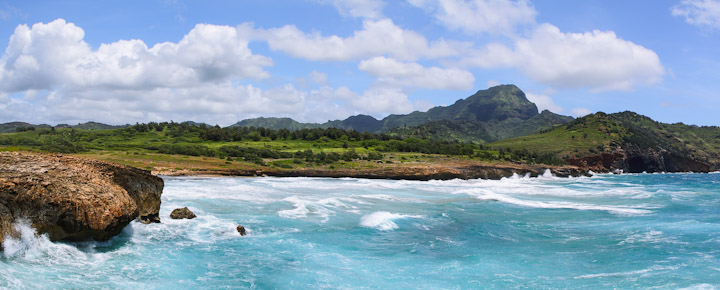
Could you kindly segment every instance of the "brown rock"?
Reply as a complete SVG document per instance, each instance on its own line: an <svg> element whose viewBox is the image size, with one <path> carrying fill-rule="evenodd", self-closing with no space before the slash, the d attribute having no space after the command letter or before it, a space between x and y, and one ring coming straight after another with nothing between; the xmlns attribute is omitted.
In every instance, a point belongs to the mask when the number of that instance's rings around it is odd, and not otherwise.
<svg viewBox="0 0 720 290"><path fill-rule="evenodd" d="M238 225L236 229L239 233L241 236L245 236L246 234L246 230L243 225Z"/></svg>
<svg viewBox="0 0 720 290"><path fill-rule="evenodd" d="M173 219L192 219L196 217L196 215L190 210L186 207L182 208L179 208L175 209L171 212L170 217Z"/></svg>
<svg viewBox="0 0 720 290"><path fill-rule="evenodd" d="M19 219L27 219L39 234L47 234L51 240L106 240L118 234L128 223L137 218L146 221L159 221L160 198L164 184L163 180L144 170L93 160L69 156L21 152L0 152L0 242L8 235L16 235L12 224Z"/></svg>

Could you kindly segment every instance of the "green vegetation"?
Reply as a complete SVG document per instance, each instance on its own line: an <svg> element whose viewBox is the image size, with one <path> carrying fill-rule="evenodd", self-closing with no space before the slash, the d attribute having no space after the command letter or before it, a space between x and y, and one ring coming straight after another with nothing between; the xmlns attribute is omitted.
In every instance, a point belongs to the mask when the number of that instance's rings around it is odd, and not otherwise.
<svg viewBox="0 0 720 290"><path fill-rule="evenodd" d="M552 154L564 159L590 156L605 152L613 152L620 148L635 147L640 150L651 149L670 152L680 156L685 156L711 164L715 168L720 168L720 128L713 126L701 126L686 125L681 123L671 124L660 123L649 118L632 112L627 111L613 114L598 113L577 119L563 126L542 133L509 139L489 144L493 148L501 148L505 150L518 150L531 149L541 153Z"/></svg>
<svg viewBox="0 0 720 290"><path fill-rule="evenodd" d="M97 130L85 130L70 128L45 128L13 133L0 134L0 145L10 148L65 153L79 153L91 155L106 155L104 159L120 160L160 158L156 156L176 156L176 160L186 157L217 160L222 162L216 166L232 165L236 161L262 166L275 166L281 168L330 165L335 166L350 166L344 163L358 161L409 162L423 156L435 155L456 158L491 161L498 160L533 163L546 161L551 164L559 164L558 160L543 159L531 152L497 152L481 144L466 143L412 138L402 139L389 135L330 128L303 129L292 131L285 129L277 130L249 127L233 127L223 128L201 124L179 123L142 123L121 129ZM134 166L139 164L124 162Z"/></svg>
<svg viewBox="0 0 720 290"><path fill-rule="evenodd" d="M720 128L660 123L632 112L624 112L612 114L598 113L575 119L545 111L538 113L535 104L529 102L522 91L514 85L503 85L480 91L447 107L435 107L426 112L415 112L405 115L391 115L381 120L365 115L353 116L341 121L332 121L322 124L303 124L288 118L261 118L245 120L227 128L192 122L175 123L171 122L115 126L91 122L74 126L60 125L54 127L17 122L0 124L0 132L13 132L0 135L0 145L7 150L25 149L67 153L102 154L107 159L129 160L131 156L146 156L146 159L158 158L157 162L167 162L167 156L208 163L221 167L243 162L248 166L273 166L281 168L291 168L308 166L357 167L356 161L391 162L415 162L426 156L443 156L448 158L533 164L538 163L557 165L602 153L615 153L629 150L662 152L708 163L714 168L720 168Z"/></svg>

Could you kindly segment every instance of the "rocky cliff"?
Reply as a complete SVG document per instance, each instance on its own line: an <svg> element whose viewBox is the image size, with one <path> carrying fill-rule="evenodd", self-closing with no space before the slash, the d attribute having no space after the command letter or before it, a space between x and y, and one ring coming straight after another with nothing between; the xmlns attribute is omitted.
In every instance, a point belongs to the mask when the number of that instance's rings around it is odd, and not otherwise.
<svg viewBox="0 0 720 290"><path fill-rule="evenodd" d="M0 152L0 242L6 235L16 236L12 224L21 219L27 220L40 234L46 233L51 240L106 240L119 233L128 223L137 218L144 222L159 222L160 198L164 184L163 180L143 170L92 160L68 156L20 152Z"/></svg>
<svg viewBox="0 0 720 290"><path fill-rule="evenodd" d="M687 157L664 150L658 150L651 148L642 149L633 144L623 144L624 148L612 153L603 153L596 155L579 158L571 158L567 160L569 164L589 169L598 172L605 172L619 170L628 173L638 173L645 172L649 173L664 172L701 172L706 173L712 170L709 164Z"/></svg>

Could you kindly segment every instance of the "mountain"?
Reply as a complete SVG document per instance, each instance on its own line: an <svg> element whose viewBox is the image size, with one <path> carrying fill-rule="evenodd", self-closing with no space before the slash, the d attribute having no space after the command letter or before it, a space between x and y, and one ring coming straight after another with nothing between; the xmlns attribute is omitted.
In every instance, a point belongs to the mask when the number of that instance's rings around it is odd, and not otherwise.
<svg viewBox="0 0 720 290"><path fill-rule="evenodd" d="M356 115L343 120L330 121L322 124L310 123L300 123L289 118L259 118L244 120L232 126L263 127L273 129L288 129L293 130L332 127L377 133L386 132L406 137L423 137L435 139L482 142L490 142L535 133L573 120L572 117L563 116L547 111L539 113L536 105L528 100L523 91L514 85L500 85L485 90L481 90L465 99L461 99L449 106L440 106L432 108L426 112L415 111L409 114L392 114L381 120L365 115Z"/></svg>
<svg viewBox="0 0 720 290"><path fill-rule="evenodd" d="M260 117L256 118L243 120L232 125L229 127L261 127L275 130L282 129L295 130L306 129L319 128L323 125L314 123L300 123L290 118L272 118Z"/></svg>
<svg viewBox="0 0 720 290"><path fill-rule="evenodd" d="M8 133L17 132L19 128L20 130L32 128L50 128L51 126L46 124L36 125L24 122L8 122L10 123L6 123L0 124L0 133Z"/></svg>
<svg viewBox="0 0 720 290"><path fill-rule="evenodd" d="M493 147L505 150L521 150L536 151L540 153L554 153L571 164L596 168L600 170L610 170L621 169L627 172L671 172L688 171L703 172L720 169L720 128L713 126L696 126L679 123L668 124L655 121L648 117L627 111L613 114L599 113L588 115L546 132L509 139L490 144Z"/></svg>
<svg viewBox="0 0 720 290"><path fill-rule="evenodd" d="M526 120L538 115L538 110L535 104L529 101L521 90L517 87L513 85L500 85L485 90L481 90L465 99L461 99L457 101L452 105L446 107L442 106L432 108L427 112L416 112L406 115L391 115L383 119L383 130L404 126L417 126L429 121L445 120L456 121L477 121L481 122L502 121L509 119L515 119Z"/></svg>
<svg viewBox="0 0 720 290"><path fill-rule="evenodd" d="M91 122L81 123L76 125L60 124L53 126L48 125L44 124L37 125L24 122L12 122L0 124L0 133L8 133L17 132L18 129L23 130L27 130L33 128L38 129L61 128L70 128L92 130L96 130L119 129L124 128L130 125L109 125L101 123L89 121Z"/></svg>
<svg viewBox="0 0 720 290"><path fill-rule="evenodd" d="M447 120L429 121L420 125L411 127L398 127L388 130L387 133L391 135L395 135L406 138L409 137L438 140L458 141L483 143L506 139L519 136L529 135L544 130L550 129L557 125L568 123L574 119L571 117L563 116L544 110L543 112L525 120L517 118L508 118L501 121L492 120L484 122L480 121L455 121Z"/></svg>
<svg viewBox="0 0 720 290"><path fill-rule="evenodd" d="M127 127L129 127L129 125L109 125L101 123L95 122L89 121L91 122L82 123L75 125L69 127L77 129L96 130L120 129Z"/></svg>

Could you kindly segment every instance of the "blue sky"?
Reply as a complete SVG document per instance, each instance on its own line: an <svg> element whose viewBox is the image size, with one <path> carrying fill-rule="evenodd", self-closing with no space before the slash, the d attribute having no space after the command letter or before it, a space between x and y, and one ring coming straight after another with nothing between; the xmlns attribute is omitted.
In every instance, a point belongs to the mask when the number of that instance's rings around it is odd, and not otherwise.
<svg viewBox="0 0 720 290"><path fill-rule="evenodd" d="M540 108L575 117L596 111L613 112L632 110L660 121L705 125L720 125L720 119L715 117L720 106L720 0L584 1L454 0L412 0L176 1L0 1L0 45L5 52L0 60L0 122L20 120L35 123L77 123L91 120L114 124L154 121L190 120L227 125L246 118L262 116L288 117L307 122L322 122L361 113L380 117L449 104L495 84L516 83Z"/></svg>

